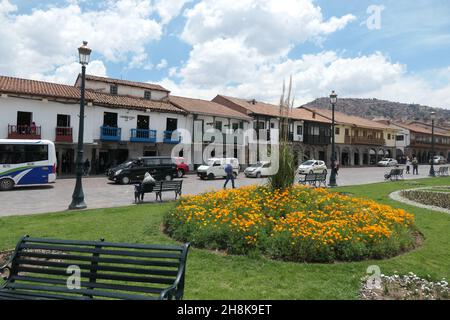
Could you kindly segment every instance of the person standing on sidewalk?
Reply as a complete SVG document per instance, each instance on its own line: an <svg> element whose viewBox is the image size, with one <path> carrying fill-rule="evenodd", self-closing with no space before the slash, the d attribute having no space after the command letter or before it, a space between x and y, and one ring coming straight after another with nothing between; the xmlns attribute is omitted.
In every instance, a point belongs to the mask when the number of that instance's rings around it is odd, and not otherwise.
<svg viewBox="0 0 450 320"><path fill-rule="evenodd" d="M418 171L418 161L416 157L415 156L412 162L413 168L413 175L417 175L419 174Z"/></svg>
<svg viewBox="0 0 450 320"><path fill-rule="evenodd" d="M226 180L224 185L224 189L226 189L226 187L229 181L231 180L232 184L232 188L235 189L234 177L233 172L233 168L231 164L230 163L226 163L225 166Z"/></svg>
<svg viewBox="0 0 450 320"><path fill-rule="evenodd" d="M406 160L406 174L410 174L410 171L411 161L409 157L407 157Z"/></svg>

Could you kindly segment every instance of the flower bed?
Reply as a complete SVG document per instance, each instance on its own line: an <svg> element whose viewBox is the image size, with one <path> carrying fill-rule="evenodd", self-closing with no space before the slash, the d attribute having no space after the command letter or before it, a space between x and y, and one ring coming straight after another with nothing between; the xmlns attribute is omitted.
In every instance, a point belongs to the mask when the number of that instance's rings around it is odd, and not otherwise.
<svg viewBox="0 0 450 320"><path fill-rule="evenodd" d="M389 257L414 247L413 234L413 216L400 209L396 209L367 200L359 199L321 189L315 189L299 186L283 191L272 191L266 187L251 186L233 190L213 192L182 198L176 207L164 219L165 230L172 237L181 241L189 241L195 246L205 248L222 250L234 254L245 254L259 252L272 258L292 261L331 262L337 260L346 261Z"/></svg>
<svg viewBox="0 0 450 320"><path fill-rule="evenodd" d="M402 191L401 196L408 199L412 201L427 205L435 206L446 209L450 209L450 194L448 189L443 189L436 188L432 189L414 190Z"/></svg>

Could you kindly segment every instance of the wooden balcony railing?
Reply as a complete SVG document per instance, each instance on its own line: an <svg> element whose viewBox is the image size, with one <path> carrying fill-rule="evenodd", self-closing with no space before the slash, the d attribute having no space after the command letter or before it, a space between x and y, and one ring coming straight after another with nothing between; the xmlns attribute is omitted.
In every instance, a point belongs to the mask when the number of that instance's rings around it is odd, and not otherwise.
<svg viewBox="0 0 450 320"><path fill-rule="evenodd" d="M8 125L8 139L41 139L41 126L16 125Z"/></svg>
<svg viewBox="0 0 450 320"><path fill-rule="evenodd" d="M381 146L385 144L385 139L381 138L377 138L358 136L346 136L345 139L345 143L348 144L355 144L372 145L376 145Z"/></svg>
<svg viewBox="0 0 450 320"><path fill-rule="evenodd" d="M55 142L65 142L72 143L73 141L73 131L71 127L56 127L55 132Z"/></svg>

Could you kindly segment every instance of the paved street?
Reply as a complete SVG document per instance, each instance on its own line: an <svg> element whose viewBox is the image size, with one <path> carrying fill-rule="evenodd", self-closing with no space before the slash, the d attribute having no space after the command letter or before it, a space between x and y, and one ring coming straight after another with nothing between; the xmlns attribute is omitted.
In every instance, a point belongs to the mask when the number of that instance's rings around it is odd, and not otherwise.
<svg viewBox="0 0 450 320"><path fill-rule="evenodd" d="M55 184L39 187L25 187L6 192L0 192L0 202L2 206L0 210L0 216L21 215L62 211L66 210L70 202L75 183L75 179L59 179ZM114 185L104 177L91 177L83 179L83 184L86 202L89 208L101 208L131 205L134 201L134 187L130 185ZM390 168L382 168L371 167L367 168L341 168L337 180L339 186L373 183L384 181L384 174ZM194 175L188 175L183 180L183 194L196 194L222 188L224 180L220 179L212 181L202 181ZM255 179L247 178L241 173L235 184L239 186L264 183L267 179ZM419 166L419 176L405 175L405 179L424 178L428 176L429 166ZM162 195L164 201L174 200L174 193L168 192ZM154 194L147 194L145 201L153 202L155 198Z"/></svg>

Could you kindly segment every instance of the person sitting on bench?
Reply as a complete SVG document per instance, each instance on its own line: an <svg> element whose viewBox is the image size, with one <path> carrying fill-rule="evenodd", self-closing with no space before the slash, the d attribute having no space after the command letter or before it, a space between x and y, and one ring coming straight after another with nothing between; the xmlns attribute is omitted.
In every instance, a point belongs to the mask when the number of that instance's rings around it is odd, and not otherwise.
<svg viewBox="0 0 450 320"><path fill-rule="evenodd" d="M135 185L135 202L142 202L144 198L145 191L149 192L153 192L153 188L156 184L156 180L149 174L151 173L146 172L143 181L139 184Z"/></svg>

